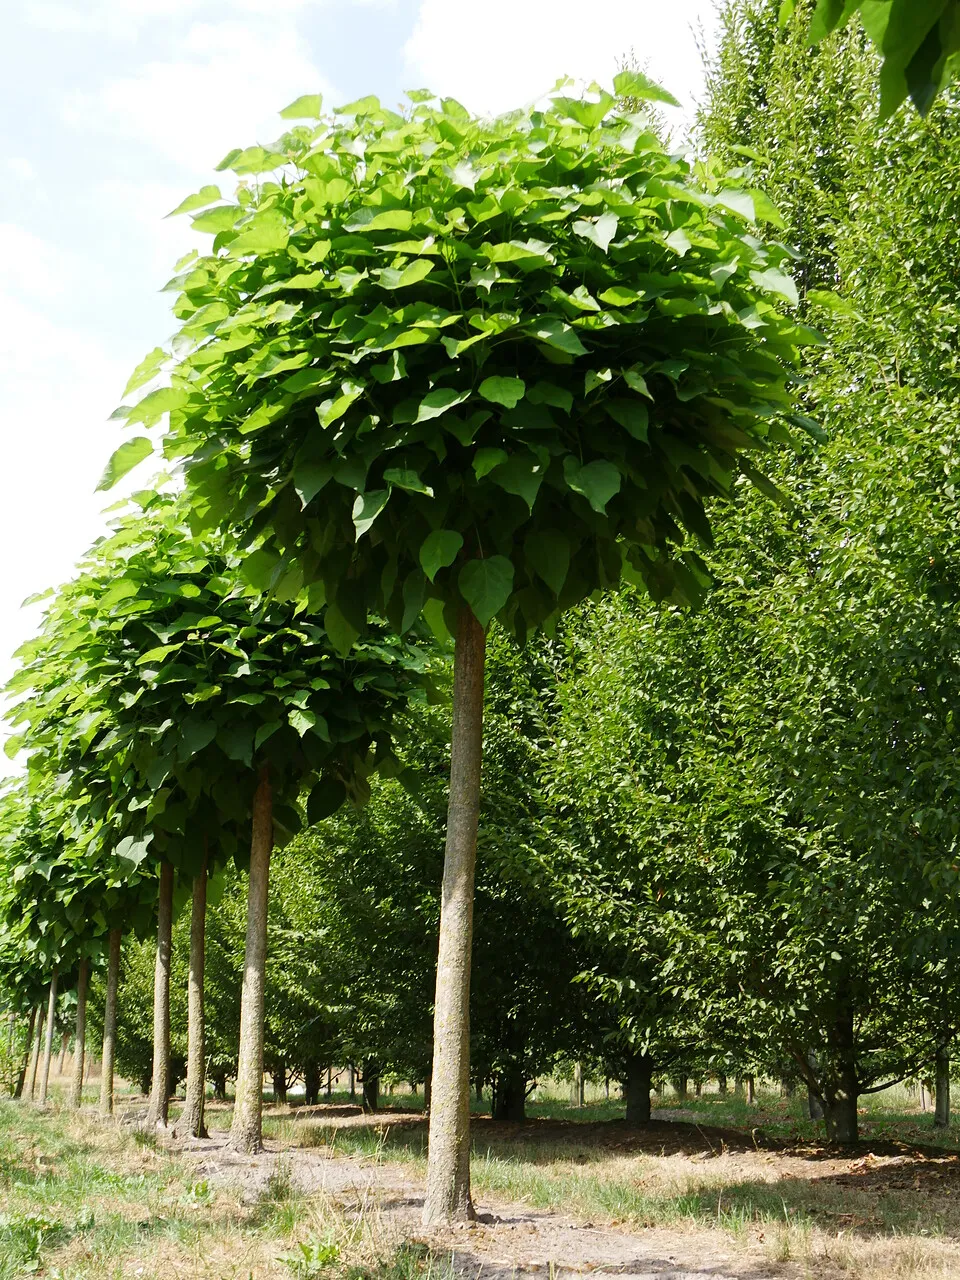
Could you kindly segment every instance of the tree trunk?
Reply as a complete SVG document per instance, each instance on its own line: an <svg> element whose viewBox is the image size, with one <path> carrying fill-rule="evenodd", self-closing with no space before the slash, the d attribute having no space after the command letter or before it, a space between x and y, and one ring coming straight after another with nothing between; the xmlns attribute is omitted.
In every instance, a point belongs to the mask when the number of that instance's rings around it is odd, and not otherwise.
<svg viewBox="0 0 960 1280"><path fill-rule="evenodd" d="M229 1142L230 1149L247 1154L262 1152L262 1104L266 951L267 945L267 915L270 863L273 841L272 791L268 765L260 769L257 791L254 798L244 970L241 1003L240 1045L233 1118Z"/></svg>
<svg viewBox="0 0 960 1280"><path fill-rule="evenodd" d="M725 1096L728 1091L727 1075L721 1073L717 1075L718 1095Z"/></svg>
<svg viewBox="0 0 960 1280"><path fill-rule="evenodd" d="M22 1099L24 1088L32 1056L32 1051L37 1018L37 1011L34 1007L30 1012L27 1028L26 1042L24 1048L23 1061L14 1090L14 1099Z"/></svg>
<svg viewBox="0 0 960 1280"><path fill-rule="evenodd" d="M166 1128L169 1118L170 1070L170 982L172 918L174 876L171 864L165 861L161 863L159 886L157 940L154 989L153 1042L153 1065L151 1094L145 1122L147 1128Z"/></svg>
<svg viewBox="0 0 960 1280"><path fill-rule="evenodd" d="M349 1094L351 1103L356 1103L356 1074L354 1065L352 1062L348 1064L348 1082Z"/></svg>
<svg viewBox="0 0 960 1280"><path fill-rule="evenodd" d="M61 1047L57 1070L57 1075L61 1077L64 1076L67 1051L69 1046L69 1031L65 1030L62 1034L61 1041Z"/></svg>
<svg viewBox="0 0 960 1280"><path fill-rule="evenodd" d="M522 1067L515 1064L497 1076L491 1111L492 1120L509 1123L522 1123L526 1120L525 1109L527 1080Z"/></svg>
<svg viewBox="0 0 960 1280"><path fill-rule="evenodd" d="M848 999L841 999L836 1013L828 1029L829 1054L826 1065L831 1069L821 1088L827 1137L830 1142L840 1144L852 1144L858 1141L858 1126L857 1103L859 1090L856 1070L853 1009Z"/></svg>
<svg viewBox="0 0 960 1280"><path fill-rule="evenodd" d="M838 1093L824 1100L823 1107L828 1142L839 1144L855 1144L858 1140L857 1098L855 1094L851 1095Z"/></svg>
<svg viewBox="0 0 960 1280"><path fill-rule="evenodd" d="M424 1082L424 1104L423 1109L425 1115L429 1116L431 1107L432 1087L432 1076L428 1074Z"/></svg>
<svg viewBox="0 0 960 1280"><path fill-rule="evenodd" d="M117 1023L117 1001L121 948L121 930L113 929L110 933L105 1001L99 1108L101 1116L107 1117L113 1114L114 1104L114 1081Z"/></svg>
<svg viewBox="0 0 960 1280"><path fill-rule="evenodd" d="M755 1076L751 1074L746 1076L745 1080L746 1088L746 1103L751 1106L755 1104L756 1099L755 1086Z"/></svg>
<svg viewBox="0 0 960 1280"><path fill-rule="evenodd" d="M55 965L52 976L49 991L46 1032L39 1088L38 1105L42 1107L46 1106L52 1056L54 1028L56 1013L58 972Z"/></svg>
<svg viewBox="0 0 960 1280"><path fill-rule="evenodd" d="M321 1085L321 1072L318 1064L314 1062L307 1062L304 1067L304 1088L305 1092L304 1101L306 1106L313 1106L318 1104Z"/></svg>
<svg viewBox="0 0 960 1280"><path fill-rule="evenodd" d="M285 1106L287 1102L287 1078L286 1063L281 1059L271 1073L272 1087L274 1101Z"/></svg>
<svg viewBox="0 0 960 1280"><path fill-rule="evenodd" d="M28 1100L34 1101L38 1079L38 1071L45 1028L45 1017L46 1013L45 1006L41 1005L37 1013L34 1044L31 1056L29 1072L27 1094Z"/></svg>
<svg viewBox="0 0 960 1280"><path fill-rule="evenodd" d="M631 1125L644 1125L650 1122L651 1114L650 1096L652 1071L652 1058L646 1054L633 1054L627 1061L623 1084L623 1091L626 1104L626 1122Z"/></svg>
<svg viewBox="0 0 960 1280"><path fill-rule="evenodd" d="M935 1112L934 1122L937 1127L948 1128L950 1124L950 1072L951 1066L949 1045L939 1046L936 1055L936 1079Z"/></svg>
<svg viewBox="0 0 960 1280"><path fill-rule="evenodd" d="M205 1070L205 1010L204 993L205 971L205 939L207 896L208 862L205 837L204 856L200 871L193 880L188 988L188 1046L185 1103L176 1127L177 1136L200 1138L208 1138L204 1122L204 1105L206 1085Z"/></svg>
<svg viewBox="0 0 960 1280"><path fill-rule="evenodd" d="M332 1099L333 1084L332 1071L332 1067L328 1066L326 1074L326 1080L325 1095L328 1102Z"/></svg>
<svg viewBox="0 0 960 1280"><path fill-rule="evenodd" d="M430 1114L427 1183L422 1222L428 1226L466 1221L474 1217L470 1191L470 1062L469 1007L475 871L481 775L485 645L485 631L468 608L460 610L455 644L451 768L436 985L432 1069L433 1091Z"/></svg>
<svg viewBox="0 0 960 1280"><path fill-rule="evenodd" d="M213 1093L215 1100L224 1102L227 1100L226 1085L227 1076L225 1071L221 1069L213 1072L212 1071Z"/></svg>
<svg viewBox="0 0 960 1280"><path fill-rule="evenodd" d="M362 1064L362 1108L365 1113L374 1113L378 1110L379 1098L379 1071L377 1066L373 1061L368 1059Z"/></svg>
<svg viewBox="0 0 960 1280"><path fill-rule="evenodd" d="M685 1075L673 1078L672 1083L676 1097L680 1100L686 1100L688 1096L688 1079Z"/></svg>
<svg viewBox="0 0 960 1280"><path fill-rule="evenodd" d="M86 1014L89 979L89 957L83 957L80 962L78 980L74 1060L69 1105L71 1109L77 1109L81 1106L84 1079L86 1028Z"/></svg>

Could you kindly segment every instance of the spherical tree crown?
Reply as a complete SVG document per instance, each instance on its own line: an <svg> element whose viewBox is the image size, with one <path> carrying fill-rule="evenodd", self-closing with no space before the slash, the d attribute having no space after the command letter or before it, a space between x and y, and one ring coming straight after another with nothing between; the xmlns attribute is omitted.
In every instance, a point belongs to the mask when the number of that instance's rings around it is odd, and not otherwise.
<svg viewBox="0 0 960 1280"><path fill-rule="evenodd" d="M706 579L692 552L669 553L689 533L709 541L704 500L727 491L742 452L782 438L797 345L810 335L777 309L796 298L784 246L762 242L754 224L776 212L743 178L670 154L644 115L621 109L618 100L669 96L636 73L624 73L615 84L619 99L595 86L582 100L554 94L547 107L476 119L455 101L417 92L402 116L369 97L322 118L318 98L299 99L284 115L317 117L315 126L297 126L271 147L232 152L220 165L243 176L232 203L211 186L182 203L198 230L214 231L213 254L188 260L173 283L181 326L170 357L158 348L135 374L130 387L146 386L172 358L169 381L123 412L130 424L152 425L170 412L164 452L182 459L200 520L242 528L259 546L253 566L264 582L323 583L326 630L345 650L378 608L402 631L423 611L436 626L467 604L484 625L497 615L520 636L624 573L661 597L697 599ZM150 447L143 436L124 445L107 470L115 476Z"/></svg>

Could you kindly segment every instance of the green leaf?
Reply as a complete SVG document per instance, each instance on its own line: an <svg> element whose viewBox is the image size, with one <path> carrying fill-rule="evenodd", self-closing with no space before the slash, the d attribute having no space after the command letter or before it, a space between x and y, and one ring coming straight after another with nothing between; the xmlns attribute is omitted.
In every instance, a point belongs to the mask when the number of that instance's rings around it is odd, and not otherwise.
<svg viewBox="0 0 960 1280"><path fill-rule="evenodd" d="M153 453L153 445L147 437L135 437L121 444L110 458L97 486L97 491L109 490L131 470Z"/></svg>
<svg viewBox="0 0 960 1280"><path fill-rule="evenodd" d="M621 98L633 98L659 102L680 107L680 103L673 95L639 70L625 69L616 75L613 82L616 95Z"/></svg>
<svg viewBox="0 0 960 1280"><path fill-rule="evenodd" d="M383 268L378 272L380 284L386 289L394 290L408 287L417 284L426 278L434 268L435 262L425 258L419 258L403 269L393 268Z"/></svg>
<svg viewBox="0 0 960 1280"><path fill-rule="evenodd" d="M322 718L308 708L294 708L288 712L288 722L302 738L307 732L315 727Z"/></svg>
<svg viewBox="0 0 960 1280"><path fill-rule="evenodd" d="M559 597L567 578L570 560L570 543L566 536L555 530L545 530L528 535L524 545L525 553L528 561L536 573L547 585L555 595Z"/></svg>
<svg viewBox="0 0 960 1280"><path fill-rule="evenodd" d="M448 566L453 563L463 545L462 535L452 530L440 529L429 534L421 546L419 554L420 563L428 579L433 582L439 569Z"/></svg>
<svg viewBox="0 0 960 1280"><path fill-rule="evenodd" d="M524 396L525 384L522 379L515 377L494 376L486 378L480 385L479 393L483 398L491 402L500 404L511 409L515 407Z"/></svg>
<svg viewBox="0 0 960 1280"><path fill-rule="evenodd" d="M572 355L582 355L587 353L575 330L571 326L559 319L547 317L532 326L533 335L549 346L556 348Z"/></svg>
<svg viewBox="0 0 960 1280"><path fill-rule="evenodd" d="M473 466L477 479L481 479L496 467L507 461L509 455L501 448L486 447L478 449L474 457Z"/></svg>
<svg viewBox="0 0 960 1280"><path fill-rule="evenodd" d="M303 94L278 113L284 119L320 119L322 115L322 94Z"/></svg>
<svg viewBox="0 0 960 1280"><path fill-rule="evenodd" d="M305 460L295 464L293 481L295 490L300 498L301 509L305 508L316 495L329 481L332 476L332 468L328 461L310 462Z"/></svg>
<svg viewBox="0 0 960 1280"><path fill-rule="evenodd" d="M573 223L572 229L576 235L589 240L602 250L606 254L610 244L617 232L619 220L614 213L605 213L595 221L579 220Z"/></svg>
<svg viewBox="0 0 960 1280"><path fill-rule="evenodd" d="M335 650L341 657L346 657L359 637L360 632L344 616L336 604L332 603L327 606L324 616L324 627Z"/></svg>
<svg viewBox="0 0 960 1280"><path fill-rule="evenodd" d="M391 229L409 231L413 222L413 214L407 209L379 210L369 207L363 207L353 214L350 219L343 224L345 231L356 232Z"/></svg>
<svg viewBox="0 0 960 1280"><path fill-rule="evenodd" d="M531 512L544 477L544 467L533 455L515 454L492 471L490 478L501 488L510 493L521 497L527 504Z"/></svg>
<svg viewBox="0 0 960 1280"><path fill-rule="evenodd" d="M502 609L509 599L513 589L514 571L513 565L507 557L500 555L487 558L470 560L463 566L458 577L458 585L462 595L472 610L478 622L485 629L496 614Z"/></svg>
<svg viewBox="0 0 960 1280"><path fill-rule="evenodd" d="M635 399L617 398L604 401L604 407L608 415L626 429L635 439L646 442L648 438L649 413L646 405Z"/></svg>
<svg viewBox="0 0 960 1280"><path fill-rule="evenodd" d="M470 397L470 391L460 391L450 388L442 388L431 391L421 400L416 420L417 424L440 416L451 408L462 403Z"/></svg>
<svg viewBox="0 0 960 1280"><path fill-rule="evenodd" d="M231 256L264 254L284 249L288 243L289 231L286 221L278 211L268 209L254 215L250 222L242 228L239 235L228 245Z"/></svg>
<svg viewBox="0 0 960 1280"><path fill-rule="evenodd" d="M213 741L217 733L217 724L211 720L200 720L188 718L182 724L180 734L182 743L188 754L180 757L185 759L200 752Z"/></svg>
<svg viewBox="0 0 960 1280"><path fill-rule="evenodd" d="M198 193L188 196L174 209L165 216L169 218L192 211L199 208L203 208L221 199L220 189L214 185L205 185Z"/></svg>
<svg viewBox="0 0 960 1280"><path fill-rule="evenodd" d="M572 393L548 381L541 380L528 389L526 397L530 403L549 405L570 413L573 406L573 397Z"/></svg>
<svg viewBox="0 0 960 1280"><path fill-rule="evenodd" d="M149 393L132 408L126 416L127 426L139 423L148 428L156 424L165 414L181 407L186 403L188 396L186 392L178 388L164 387Z"/></svg>
<svg viewBox="0 0 960 1280"><path fill-rule="evenodd" d="M774 293L783 297L793 306L800 304L796 284L790 276L776 268L769 268L763 271L751 271L750 277L755 285L766 292Z"/></svg>
<svg viewBox="0 0 960 1280"><path fill-rule="evenodd" d="M639 394L644 395L653 401L653 397L649 390L646 380L640 373L635 370L625 370L623 374L625 380L628 386Z"/></svg>
<svg viewBox="0 0 960 1280"><path fill-rule="evenodd" d="M346 799L346 789L340 778L325 776L311 790L307 803L307 819L311 825L322 821L337 811Z"/></svg>
<svg viewBox="0 0 960 1280"><path fill-rule="evenodd" d="M389 468L384 473L384 479L388 484L396 486L408 491L423 494L429 497L434 497L433 489L424 483L416 471L405 468Z"/></svg>
<svg viewBox="0 0 960 1280"><path fill-rule="evenodd" d="M167 354L162 348L157 347L147 355L134 371L123 392L124 398L151 381L158 373L168 358Z"/></svg>
<svg viewBox="0 0 960 1280"><path fill-rule="evenodd" d="M608 503L613 496L619 492L621 484L621 475L617 468L609 461L597 460L583 466L571 454L564 459L564 475L569 487L584 496L596 512L604 514Z"/></svg>
<svg viewBox="0 0 960 1280"><path fill-rule="evenodd" d="M353 511L353 521L356 531L357 539L367 533L387 504L390 496L390 489L382 489L359 494L354 502Z"/></svg>

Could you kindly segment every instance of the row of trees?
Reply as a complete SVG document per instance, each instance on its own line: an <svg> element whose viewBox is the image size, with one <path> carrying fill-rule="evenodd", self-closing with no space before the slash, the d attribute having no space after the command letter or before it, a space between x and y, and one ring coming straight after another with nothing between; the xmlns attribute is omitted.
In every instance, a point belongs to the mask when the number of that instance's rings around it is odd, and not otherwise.
<svg viewBox="0 0 960 1280"><path fill-rule="evenodd" d="M734 0L701 125L702 161L671 156L642 104L667 96L638 72L623 72L614 88L489 122L418 92L402 117L365 98L326 118L312 96L284 113L301 120L272 147L232 152L221 165L242 176L235 202L209 187L180 206L215 245L179 265L176 344L147 358L127 392L154 385L124 416L151 429L169 414L161 449L182 468L184 493L145 493L54 598L14 681L29 777L4 801L1 962L6 1003L36 1030L41 987L49 996L44 1064L49 1064L58 987L77 988L77 1043L82 1046L89 964L103 962L103 1109L111 1108L121 936L155 924L149 1123L168 1121L173 917L190 896L185 1131L202 1134L205 1073L237 1082L231 1141L242 1151L260 1146L262 1072L298 1070L315 1098L322 1068L345 1060L431 1084L428 1223L468 1216L470 1080L492 1083L499 1115L519 1117L529 1082L564 1058L588 1061L625 1085L630 1120L647 1116L652 1073L763 1072L806 1081L835 1139L855 1139L857 1095L947 1056L958 1007L953 723L957 678L953 585L956 325L951 256L956 212L936 173L949 160L956 104L873 131L874 57L856 28L809 50L801 25L781 26L776 4ZM119 1038L125 1071L143 1078L144 977L129 949ZM145 435L124 444L107 469L111 482L154 447ZM218 978L204 999L209 886ZM798 304L829 338L785 313Z"/></svg>

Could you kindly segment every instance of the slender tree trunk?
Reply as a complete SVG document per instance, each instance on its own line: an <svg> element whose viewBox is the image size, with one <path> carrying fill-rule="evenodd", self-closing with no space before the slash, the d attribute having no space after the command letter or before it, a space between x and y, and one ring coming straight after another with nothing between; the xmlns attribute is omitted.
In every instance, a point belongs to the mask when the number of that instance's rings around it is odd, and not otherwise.
<svg viewBox="0 0 960 1280"><path fill-rule="evenodd" d="M201 870L193 881L188 989L188 1047L185 1103L177 1123L176 1132L179 1137L204 1138L208 1136L204 1123L205 1075L205 1007L204 1003L205 939L207 895L208 862L206 847Z"/></svg>
<svg viewBox="0 0 960 1280"><path fill-rule="evenodd" d="M439 1225L468 1220L474 1216L470 1192L470 1061L469 1008L475 872L481 773L485 646L485 632L470 610L460 610L455 647L451 768L436 985L427 1182L423 1216L424 1225Z"/></svg>
<svg viewBox="0 0 960 1280"><path fill-rule="evenodd" d="M755 1076L751 1074L746 1076L745 1080L746 1086L746 1099L747 1105L753 1106L756 1100L755 1085Z"/></svg>
<svg viewBox="0 0 960 1280"><path fill-rule="evenodd" d="M57 1075L63 1077L65 1070L65 1064L67 1052L69 1044L69 1031L65 1030L62 1034L61 1041L61 1047L57 1070Z"/></svg>
<svg viewBox="0 0 960 1280"><path fill-rule="evenodd" d="M226 1085L226 1072L221 1069L212 1072L213 1091L213 1095L216 1100L225 1102L227 1100Z"/></svg>
<svg viewBox="0 0 960 1280"><path fill-rule="evenodd" d="M326 1081L325 1094L327 1101L331 1101L333 1084L332 1075L332 1067L328 1066L326 1076Z"/></svg>
<svg viewBox="0 0 960 1280"><path fill-rule="evenodd" d="M89 957L83 957L80 962L77 992L77 1000L74 1059L69 1105L71 1109L77 1109L81 1106L84 1079L87 999L89 979Z"/></svg>
<svg viewBox="0 0 960 1280"><path fill-rule="evenodd" d="M356 1076L354 1064L351 1062L348 1066L348 1083L350 1099L352 1103L356 1103Z"/></svg>
<svg viewBox="0 0 960 1280"><path fill-rule="evenodd" d="M153 1065L151 1095L145 1123L147 1128L167 1128L169 1117L170 1072L170 984L174 874L171 864L165 861L161 865L158 904L158 917L154 991L153 1046Z"/></svg>
<svg viewBox="0 0 960 1280"><path fill-rule="evenodd" d="M626 1107L625 1121L628 1125L645 1125L651 1120L651 1108L650 1095L653 1064L649 1054L634 1054L627 1061L623 1084L623 1090Z"/></svg>
<svg viewBox="0 0 960 1280"><path fill-rule="evenodd" d="M950 1124L950 1073L951 1065L949 1044L938 1047L936 1055L936 1079L935 1112L934 1122L937 1127L948 1128Z"/></svg>
<svg viewBox="0 0 960 1280"><path fill-rule="evenodd" d="M374 1113L378 1110L379 1100L379 1070L375 1062L367 1058L362 1065L362 1108L365 1113Z"/></svg>
<svg viewBox="0 0 960 1280"><path fill-rule="evenodd" d="M285 1060L280 1060L275 1069L271 1072L274 1101L283 1105L287 1104L287 1072Z"/></svg>
<svg viewBox="0 0 960 1280"><path fill-rule="evenodd" d="M38 1099L38 1105L42 1107L46 1106L53 1047L54 1028L56 1013L58 972L55 965L52 974L49 991L46 1031Z"/></svg>
<svg viewBox="0 0 960 1280"><path fill-rule="evenodd" d="M424 1114L428 1116L431 1108L432 1086L432 1077L429 1073L424 1082Z"/></svg>
<svg viewBox="0 0 960 1280"><path fill-rule="evenodd" d="M240 1046L233 1117L229 1144L232 1149L247 1154L254 1154L262 1150L262 1096L264 1041L265 975L267 938L267 915L270 860L273 841L272 791L268 766L262 766L253 805L253 825L249 879L245 960L241 1004Z"/></svg>
<svg viewBox="0 0 960 1280"><path fill-rule="evenodd" d="M315 1061L304 1063L304 1102L306 1106L312 1106L318 1104L322 1078L321 1068ZM330 1084L330 1070L327 1074L328 1089Z"/></svg>
<svg viewBox="0 0 960 1280"><path fill-rule="evenodd" d="M23 1061L16 1084L14 1092L14 1099L22 1099L25 1083L31 1060L37 1019L37 1011L34 1007L30 1012L27 1028L26 1042L24 1049Z"/></svg>
<svg viewBox="0 0 960 1280"><path fill-rule="evenodd" d="M829 1053L827 1065L832 1069L821 1090L827 1137L831 1143L852 1144L859 1140L857 1104L859 1088L856 1069L853 1007L849 1000L841 998L835 1015L828 1029Z"/></svg>
<svg viewBox="0 0 960 1280"><path fill-rule="evenodd" d="M688 1096L688 1077L684 1076L674 1077L672 1081L675 1094L678 1100L686 1100Z"/></svg>
<svg viewBox="0 0 960 1280"><path fill-rule="evenodd" d="M727 1075L718 1072L717 1078L718 1094L722 1096L727 1094L728 1090Z"/></svg>
<svg viewBox="0 0 960 1280"><path fill-rule="evenodd" d="M29 1101L34 1101L38 1079L38 1071L45 1026L45 1006L40 1006L37 1013L34 1044L31 1057L26 1094Z"/></svg>
<svg viewBox="0 0 960 1280"><path fill-rule="evenodd" d="M109 945L104 1017L99 1109L101 1116L107 1117L113 1114L114 1104L114 1081L117 1023L117 998L121 949L121 931L113 928L109 935Z"/></svg>

